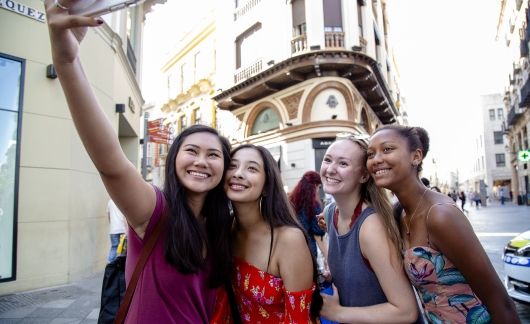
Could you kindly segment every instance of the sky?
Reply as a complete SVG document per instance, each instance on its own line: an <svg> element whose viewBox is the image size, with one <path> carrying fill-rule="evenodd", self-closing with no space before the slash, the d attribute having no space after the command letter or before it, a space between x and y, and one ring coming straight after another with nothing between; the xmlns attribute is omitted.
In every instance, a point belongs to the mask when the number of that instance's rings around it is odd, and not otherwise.
<svg viewBox="0 0 530 324"><path fill-rule="evenodd" d="M506 48L495 40L500 4L500 0L387 0L387 13L389 17L389 31L400 77L400 90L405 99L410 124L424 127L429 132L431 139L431 149L424 166L426 176L436 174L443 180L448 181L450 172L454 172L458 169L461 176L471 169L474 159L474 142L481 124L480 95L503 92L508 82L508 76L511 60L505 56ZM210 6L213 0L188 1L184 7L180 1L168 1L163 5L157 5L147 17L145 33L144 80L150 84L143 87L146 101L156 102L156 98L165 99L163 91L166 87L156 75L160 70L160 63L172 46L165 37L156 36L166 34L168 29L182 35L191 30L205 14L200 9ZM156 43L161 39L166 43Z"/></svg>
<svg viewBox="0 0 530 324"><path fill-rule="evenodd" d="M389 16L389 31L399 71L401 92L406 99L410 125L422 126L428 131L431 139L431 151L426 158L428 162L436 161L436 165L426 163L424 168L426 174L435 170L439 177L449 180L449 172L459 170L460 176L472 167L474 159L474 142L477 133L482 126L480 102L480 95L504 92L504 88L508 85L508 68L511 62L502 43L495 40L497 23L500 10L500 1L496 0L387 0L387 12Z"/></svg>

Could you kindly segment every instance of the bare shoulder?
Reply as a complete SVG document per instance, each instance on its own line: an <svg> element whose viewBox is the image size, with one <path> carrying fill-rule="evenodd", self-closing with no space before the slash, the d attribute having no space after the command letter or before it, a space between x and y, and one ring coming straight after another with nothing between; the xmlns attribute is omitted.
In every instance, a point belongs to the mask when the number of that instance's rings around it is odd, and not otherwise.
<svg viewBox="0 0 530 324"><path fill-rule="evenodd" d="M280 250L287 247L300 247L307 246L306 237L302 230L299 228L288 226L282 226L277 229L277 246Z"/></svg>
<svg viewBox="0 0 530 324"><path fill-rule="evenodd" d="M455 226L460 227L463 225L469 226L469 222L466 216L459 210L457 206L452 203L435 203L427 210L426 215L426 223L429 231L433 230L442 229L446 231L450 228Z"/></svg>
<svg viewBox="0 0 530 324"><path fill-rule="evenodd" d="M365 234L368 236L377 238L382 233L386 233L384 222L381 215L375 212L374 213L370 215L366 218L361 226L360 233L361 237ZM375 236L374 233L379 233Z"/></svg>

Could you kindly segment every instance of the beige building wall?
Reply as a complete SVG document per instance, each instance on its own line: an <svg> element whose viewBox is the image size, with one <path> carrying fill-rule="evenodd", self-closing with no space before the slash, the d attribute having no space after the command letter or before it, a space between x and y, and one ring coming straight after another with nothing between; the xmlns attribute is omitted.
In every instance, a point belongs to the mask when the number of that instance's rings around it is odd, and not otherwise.
<svg viewBox="0 0 530 324"><path fill-rule="evenodd" d="M24 59L26 64L24 78L21 128L18 200L18 212L16 254L16 281L0 282L0 295L48 286L63 284L104 269L109 246L106 206L108 196L97 172L84 149L74 128L58 79L46 78L46 67L52 62L46 24L0 7L0 53ZM81 56L86 72L99 100L109 119L121 136L121 142L129 159L139 166L138 142L141 109L143 102L135 76L128 65L120 38L106 25L97 29L90 30L81 48ZM42 0L19 0L18 3L44 12ZM125 104L126 110L123 114L115 113L115 106L118 102Z"/></svg>

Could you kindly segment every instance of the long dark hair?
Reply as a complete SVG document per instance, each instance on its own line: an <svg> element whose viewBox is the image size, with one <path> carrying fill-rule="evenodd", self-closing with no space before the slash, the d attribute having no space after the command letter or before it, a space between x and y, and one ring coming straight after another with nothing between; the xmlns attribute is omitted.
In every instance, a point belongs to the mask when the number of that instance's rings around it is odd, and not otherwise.
<svg viewBox="0 0 530 324"><path fill-rule="evenodd" d="M268 268L272 251L274 236L274 228L283 226L287 226L299 228L306 237L306 242L308 242L307 236L304 230L298 221L283 187L279 169L277 163L267 149L263 147L250 144L246 144L238 147L232 151L231 156L242 149L248 148L256 150L260 155L264 163L265 181L262 198L260 205L261 217L268 223L271 230L271 244L269 252L269 260L266 268ZM313 294L310 312L312 319L318 318L322 303L322 298L317 286ZM310 254L313 259L313 280L316 285L317 282L317 264L311 252Z"/></svg>
<svg viewBox="0 0 530 324"><path fill-rule="evenodd" d="M302 177L297 184L293 189L289 195L289 199L292 204L295 211L298 214L303 211L308 221L310 221L314 218L317 207L321 207L321 203L316 199L317 186L321 184L321 178L318 172L312 171L307 171Z"/></svg>
<svg viewBox="0 0 530 324"><path fill-rule="evenodd" d="M230 274L231 268L231 247L230 232L234 217L230 214L228 199L225 193L222 179L217 186L208 192L201 213L206 218L206 234L189 207L185 189L176 175L176 169L175 162L177 154L185 138L191 134L200 133L209 133L217 136L221 145L224 160L223 179L230 162L230 145L227 139L219 135L215 129L202 125L193 125L179 134L169 149L166 166L164 192L167 201L168 215L168 225L165 243L165 256L168 263L184 274L196 273L205 266L204 248L207 249L208 258L212 261L211 265L214 269L210 272L208 283L211 288L221 285Z"/></svg>

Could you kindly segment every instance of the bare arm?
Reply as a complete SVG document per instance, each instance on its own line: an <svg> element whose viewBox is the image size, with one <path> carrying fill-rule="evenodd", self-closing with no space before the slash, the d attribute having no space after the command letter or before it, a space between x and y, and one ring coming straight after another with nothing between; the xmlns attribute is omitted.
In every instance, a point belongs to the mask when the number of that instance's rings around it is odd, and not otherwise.
<svg viewBox="0 0 530 324"><path fill-rule="evenodd" d="M453 206L435 206L431 211L427 224L428 231L431 243L449 259L463 275L473 291L485 305L492 318L493 323L520 323L514 305L501 282L481 244L475 234L471 225L465 216Z"/></svg>
<svg viewBox="0 0 530 324"><path fill-rule="evenodd" d="M284 284L286 291L295 292L306 290L311 288L313 284L313 265L312 256L303 233L300 229L294 228L283 228L278 239L278 243L275 249L275 253L278 261L279 272Z"/></svg>
<svg viewBox="0 0 530 324"><path fill-rule="evenodd" d="M361 251L370 264L379 282L388 302L364 307L346 307L339 304L338 292L335 287L333 296L323 295L324 303L321 314L330 320L345 323L411 323L416 320L418 312L415 297L411 285L404 272L402 264L394 244L388 239L384 225L379 215L375 214L366 219L360 230L360 237Z"/></svg>
<svg viewBox="0 0 530 324"><path fill-rule="evenodd" d="M60 80L75 126L85 148L100 174L109 194L126 216L127 220L139 235L142 236L156 203L155 193L151 186L144 181L136 169L123 153L115 132L96 98L83 70L79 57L79 46L87 31L87 26L93 27L101 24L102 20L78 16L69 15L66 11L55 6L53 0L46 0L45 4L51 44L53 62ZM61 0L63 5L70 6L72 0Z"/></svg>

